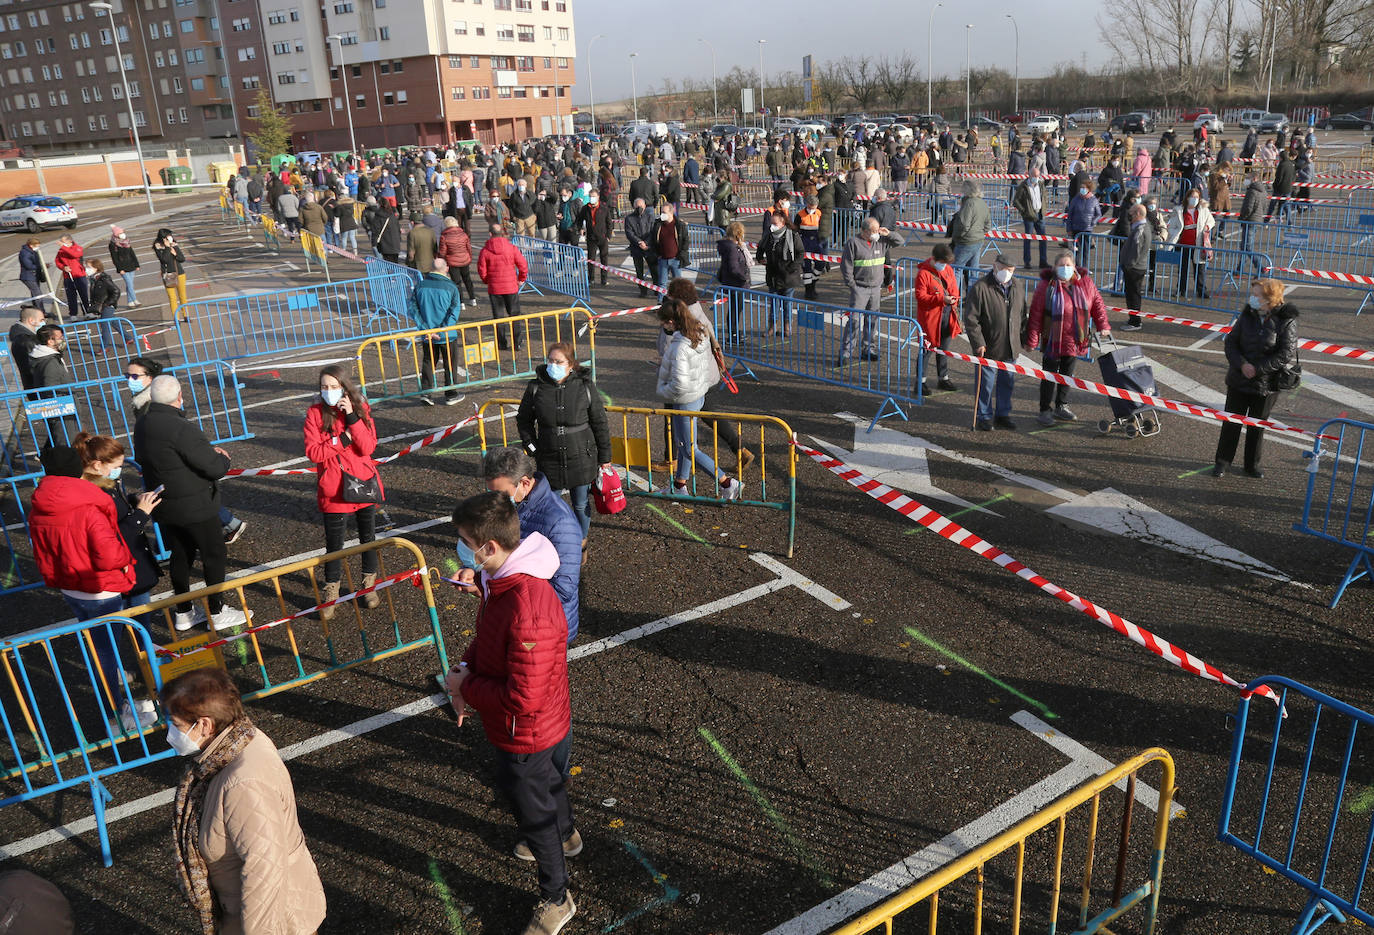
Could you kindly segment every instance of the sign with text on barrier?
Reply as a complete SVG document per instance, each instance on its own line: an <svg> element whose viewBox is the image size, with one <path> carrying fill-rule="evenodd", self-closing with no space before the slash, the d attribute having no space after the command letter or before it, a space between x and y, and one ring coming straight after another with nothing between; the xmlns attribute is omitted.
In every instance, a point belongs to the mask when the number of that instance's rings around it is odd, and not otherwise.
<svg viewBox="0 0 1374 935"><path fill-rule="evenodd" d="M590 288L586 253L581 247L523 236L514 236L509 239L515 247L520 250L526 261L529 273L527 285L540 294L545 290L557 292L575 299L586 305L590 299Z"/></svg>
<svg viewBox="0 0 1374 935"><path fill-rule="evenodd" d="M720 286L712 293L718 301L713 307L715 327L733 375L739 370L757 378L752 367L763 367L830 384L880 396L883 400L870 425L891 413L907 419L902 403L921 405L924 358L922 330L914 317L887 311L863 313L850 308L752 290Z"/></svg>
<svg viewBox="0 0 1374 935"><path fill-rule="evenodd" d="M74 397L69 394L48 399L43 399L24 403L24 415L31 420L42 420L67 416L74 416L76 412L76 405Z"/></svg>

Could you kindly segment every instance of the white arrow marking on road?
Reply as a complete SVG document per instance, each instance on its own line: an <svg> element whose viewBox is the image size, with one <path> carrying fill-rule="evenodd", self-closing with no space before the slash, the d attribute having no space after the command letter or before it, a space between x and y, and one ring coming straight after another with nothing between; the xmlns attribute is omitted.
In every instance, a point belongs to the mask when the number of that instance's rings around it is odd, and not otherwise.
<svg viewBox="0 0 1374 935"><path fill-rule="evenodd" d="M886 484L913 495L936 499L965 508L995 516L1000 515L935 487L931 480L928 463L923 448L912 444L912 436L878 425L870 432L864 430L862 421L847 413L837 414L854 423L853 453L812 436L816 443L851 466Z"/></svg>

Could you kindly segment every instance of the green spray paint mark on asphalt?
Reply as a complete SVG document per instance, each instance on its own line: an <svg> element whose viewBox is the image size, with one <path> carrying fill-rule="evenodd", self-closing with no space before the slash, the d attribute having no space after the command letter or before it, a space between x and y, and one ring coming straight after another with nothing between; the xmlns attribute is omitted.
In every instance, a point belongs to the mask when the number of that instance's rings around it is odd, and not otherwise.
<svg viewBox="0 0 1374 935"><path fill-rule="evenodd" d="M450 575L456 575L459 570L458 562L454 558L450 557L444 560L444 566Z"/></svg>
<svg viewBox="0 0 1374 935"><path fill-rule="evenodd" d="M1191 476L1197 475L1212 469L1215 465L1209 464L1204 466L1178 475L1179 479L1185 478Z"/></svg>
<svg viewBox="0 0 1374 935"><path fill-rule="evenodd" d="M449 446L438 450L437 453L444 454L459 452L467 450L475 450L479 445L479 439L475 436L471 436Z"/></svg>
<svg viewBox="0 0 1374 935"><path fill-rule="evenodd" d="M904 627L905 632L934 650L994 684L1015 697L1038 710L1048 719L1057 719L1058 715L1053 712L1046 706L994 676L915 629L910 627Z"/></svg>
<svg viewBox="0 0 1374 935"><path fill-rule="evenodd" d="M968 507L952 513L946 514L946 518L951 520L964 515L968 513L973 512L980 508L984 508L1002 501L1012 499L1011 493L1005 493L972 507ZM904 535L912 535L924 531L924 527L918 526L916 528L910 529L905 531Z"/></svg>
<svg viewBox="0 0 1374 935"><path fill-rule="evenodd" d="M614 405L612 397L603 390L597 389L602 399L605 406L610 406Z"/></svg>
<svg viewBox="0 0 1374 935"><path fill-rule="evenodd" d="M1050 426L1034 430L1028 433L1032 435L1039 434L1056 430L1065 427L1072 423L1066 422L1057 422Z"/></svg>
<svg viewBox="0 0 1374 935"><path fill-rule="evenodd" d="M1366 787L1353 796L1347 807L1347 811L1352 814L1361 815L1368 813L1374 808L1374 785Z"/></svg>
<svg viewBox="0 0 1374 935"><path fill-rule="evenodd" d="M816 858L797 837L786 820L778 813L764 794L743 770L732 756L706 727L699 727L698 732L754 799L756 803L783 837L796 858L806 865L821 885L828 889L833 889L835 885L831 877L820 865Z"/></svg>
<svg viewBox="0 0 1374 935"><path fill-rule="evenodd" d="M695 533L687 527L670 516L664 511L655 505L650 503L645 505L649 510L653 512L674 528L696 541L711 548L711 543Z"/></svg>
<svg viewBox="0 0 1374 935"><path fill-rule="evenodd" d="M437 863L434 859L430 859L428 863L429 870L434 886L445 909L454 935L464 935L464 928L462 922L462 915L454 901L450 890L446 883Z"/></svg>

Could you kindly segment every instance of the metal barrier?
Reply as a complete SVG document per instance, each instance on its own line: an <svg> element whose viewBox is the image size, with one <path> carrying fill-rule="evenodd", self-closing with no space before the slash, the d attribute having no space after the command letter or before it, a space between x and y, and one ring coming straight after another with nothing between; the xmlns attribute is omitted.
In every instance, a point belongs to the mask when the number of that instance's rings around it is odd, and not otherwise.
<svg viewBox="0 0 1374 935"><path fill-rule="evenodd" d="M1078 935L1112 931L1106 927L1137 906L1145 913L1138 930L1147 935L1155 930L1176 771L1171 756L1163 749L1151 748L1078 787L1053 803L836 930L832 935L860 935L880 929L892 934L898 916L911 932L919 922L906 912L925 903L925 929L935 934L943 900L947 922L957 931L982 932L985 916L996 913L998 922L1009 921L1011 933L1020 931L1028 889L1037 915L1033 928L1051 933L1060 930L1061 915L1068 915L1063 924ZM1092 897L1096 839L1103 820L1104 794L1124 781L1126 790L1119 811L1120 827L1110 902L1098 909ZM1137 772L1155 761L1161 766L1160 791L1149 849L1130 847ZM1065 881L1081 878L1077 912L1064 900ZM1028 867L1049 870L1050 881L1039 885L1025 883ZM1081 836L1085 846L1082 858L1066 857L1066 847ZM1010 894L988 884L1008 877L1012 888ZM1134 867L1141 882L1128 889L1128 869Z"/></svg>
<svg viewBox="0 0 1374 935"><path fill-rule="evenodd" d="M1300 267L1333 270L1359 275L1374 275L1374 213L1355 213L1352 219L1357 226L1345 229L1289 226L1276 223L1256 223L1225 220L1226 238L1236 235L1249 251L1275 257L1279 267Z"/></svg>
<svg viewBox="0 0 1374 935"><path fill-rule="evenodd" d="M525 257L529 273L527 284L540 294L546 289L572 297L585 305L590 301L590 285L588 277L586 252L579 246L570 245L523 236L511 236L510 241Z"/></svg>
<svg viewBox="0 0 1374 935"><path fill-rule="evenodd" d="M264 245L269 248L280 253L281 241L278 226L275 220L264 213L260 218L260 223L264 236Z"/></svg>
<svg viewBox="0 0 1374 935"><path fill-rule="evenodd" d="M449 668L431 583L430 570L420 549L406 538L392 537L309 558L161 599L128 611L128 616L161 615L170 633L176 604L195 603L208 615L207 599L213 595L235 596L241 609L271 608L271 614L254 615L248 626L220 635L184 654L165 647L158 655L161 659L179 664L210 650L247 644L247 667L254 670L259 687L243 693L244 700L256 699L322 679L331 674L427 646L435 647L440 674ZM377 592L382 600L378 609L368 610L349 597L362 587L352 559L368 552L378 552ZM322 570L331 559L343 562L342 594L333 621L318 620ZM404 611L411 588L395 586L407 583L422 591L423 613ZM402 560L395 569L388 569L384 551L400 551Z"/></svg>
<svg viewBox="0 0 1374 935"><path fill-rule="evenodd" d="M1244 302L1252 279L1259 278L1261 270L1274 266L1269 256L1261 252L1232 250L1218 247L1211 248L1212 260L1206 264L1191 262L1192 252L1166 245L1153 252L1153 270L1143 283L1142 298L1179 306L1209 310L1234 315ZM1121 295L1123 291L1118 261L1123 238L1102 234L1078 234L1077 255L1088 255L1086 267L1103 294ZM1203 296L1196 296L1196 282L1203 282ZM1193 295L1183 295L1186 275L1186 287ZM1184 262L1190 263L1191 268L1184 272Z"/></svg>
<svg viewBox="0 0 1374 935"><path fill-rule="evenodd" d="M132 717L125 727L118 712L125 706L136 712L141 702L156 698L162 684L159 671L151 671L151 681L138 686L128 673L142 667L127 665L136 656L150 657L156 649L146 629L136 621L119 616L55 626L0 640L0 662L9 691L0 690L0 710L8 751L0 754L5 783L23 788L0 800L0 808L78 787L89 787L104 866L113 864L104 811L112 797L103 782L107 777L178 755L159 738L150 743L148 735L159 729L155 724L141 729Z"/></svg>
<svg viewBox="0 0 1374 935"><path fill-rule="evenodd" d="M613 461L631 481L625 488L627 495L653 499L765 508L787 513L787 558L793 556L796 521L796 451L793 431L785 421L769 415L628 407L605 405L612 433ZM698 481L699 464L694 466L686 495L671 493L672 450L670 420L673 415L692 417L693 442L697 450L705 452L719 471L745 484L745 497L730 500L720 495L715 478ZM520 399L490 399L479 408L477 426L483 455L489 447L521 444L519 432L511 423ZM786 465L786 481L768 481L769 465ZM653 457L656 438L661 440L665 451L661 460ZM497 407L489 425L487 409ZM710 429L709 443L705 436L705 429Z"/></svg>
<svg viewBox="0 0 1374 935"><path fill-rule="evenodd" d="M1374 823L1363 817L1350 817L1366 810L1347 799L1363 800L1370 777L1366 744L1357 745L1357 731L1374 729L1374 716L1306 685L1279 676L1264 676L1246 685L1247 690L1266 685L1278 693L1278 706L1263 701L1252 711L1253 694L1242 696L1236 716L1230 765L1222 797L1218 838L1308 891L1310 897L1291 932L1306 935L1330 919L1344 922L1348 916L1366 925L1374 925L1374 915L1359 907L1374 842ZM1258 755L1246 758L1246 746Z"/></svg>
<svg viewBox="0 0 1374 935"><path fill-rule="evenodd" d="M1354 555L1329 605L1334 609L1351 582L1364 578L1374 581L1374 489L1374 464L1363 461L1365 441L1374 441L1374 424L1347 419L1332 419L1317 430L1312 449L1303 453L1307 460L1308 482L1301 520L1292 526L1296 530L1354 550ZM1330 459L1329 468L1323 468L1322 458Z"/></svg>
<svg viewBox="0 0 1374 935"><path fill-rule="evenodd" d="M327 251L324 240L320 237L307 230L301 229L299 240L306 267L306 272L310 273L310 262L313 257L318 266L322 267L327 281L331 280L328 265Z"/></svg>
<svg viewBox="0 0 1374 935"><path fill-rule="evenodd" d="M385 315L395 319L400 328L414 328L412 314L415 306L414 290L424 276L416 269L374 256L366 256L364 262L367 276L371 284L370 291L374 309L373 316Z"/></svg>
<svg viewBox="0 0 1374 935"><path fill-rule="evenodd" d="M718 241L724 237L724 232L721 228L708 225L688 224L689 246L689 266L703 273L709 274L713 279L717 276L719 268L719 256L716 246ZM698 286L705 286L701 282Z"/></svg>
<svg viewBox="0 0 1374 935"><path fill-rule="evenodd" d="M248 295L196 300L183 305L181 311L190 321L177 320L176 328L184 359L188 362L218 359L230 360L284 352L353 340L366 335L393 332L405 321L406 311L380 306L377 295L392 303L403 291L403 285L375 276L369 278Z"/></svg>
<svg viewBox="0 0 1374 935"><path fill-rule="evenodd" d="M373 403L446 391L464 390L506 381L534 378L536 366L544 362L550 345L565 341L573 344L580 360L586 360L595 379L595 323L586 309L571 308L533 313L511 318L483 320L435 329L418 330L369 338L360 345L356 355L359 385ZM591 321L583 348L578 348L578 327ZM424 386L426 368L434 385ZM449 382L440 382L436 370L441 370Z"/></svg>
<svg viewBox="0 0 1374 935"><path fill-rule="evenodd" d="M891 312L861 312L840 306L719 285L715 290L714 312L716 333L721 335L724 353L758 380L751 367L760 366L883 397L883 401L869 428L880 418L893 413L907 419L900 403L921 404L924 359L922 329L913 317ZM856 334L849 362L838 366L844 345L843 331L851 327L858 331L868 326L877 360L863 361L860 334ZM788 336L769 336L774 331L786 331Z"/></svg>

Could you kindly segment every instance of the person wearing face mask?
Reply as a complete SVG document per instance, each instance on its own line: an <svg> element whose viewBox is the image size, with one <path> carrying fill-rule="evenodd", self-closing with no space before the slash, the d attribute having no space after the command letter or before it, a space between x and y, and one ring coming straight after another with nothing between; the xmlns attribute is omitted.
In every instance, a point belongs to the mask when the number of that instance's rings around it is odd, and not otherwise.
<svg viewBox="0 0 1374 935"><path fill-rule="evenodd" d="M724 229L731 223L738 208L738 200L734 192L733 186L729 172L723 169L716 174L715 187L711 195L712 212L711 225Z"/></svg>
<svg viewBox="0 0 1374 935"><path fill-rule="evenodd" d="M141 267L136 254L125 231L117 225L111 225L112 235L108 245L108 250L115 269L123 278L128 308L137 308L141 304L136 297L134 275Z"/></svg>
<svg viewBox="0 0 1374 935"><path fill-rule="evenodd" d="M138 502L138 520L129 520L128 539L121 525L121 509L126 518L131 514L131 506L117 487L125 456L123 445L113 439L82 432L71 446L52 446L42 455L46 474L38 484L29 507L28 523L35 564L46 585L59 590L79 621L99 619L145 603L157 576L157 565L142 535L159 496L145 493ZM103 684L97 691L107 718L118 711L123 730L132 730L154 723L158 717L150 701L131 698L137 681L125 678L115 632L102 629L90 631Z"/></svg>
<svg viewBox="0 0 1374 935"><path fill-rule="evenodd" d="M650 243L655 217L647 209L645 202L641 199L635 199L632 211L624 217L624 231L634 265L636 278L642 281L639 287L639 298L646 298L649 290L642 284L645 280L646 269L651 253Z"/></svg>
<svg viewBox="0 0 1374 935"><path fill-rule="evenodd" d="M1045 236L1044 216L1046 197L1041 178L1042 173L1038 164L1030 167L1027 177L1016 186L1012 201L1012 205L1021 217L1024 233ZM1039 264L1040 268L1048 267L1047 252L1047 240L1038 240ZM1026 239L1023 243L1023 266L1030 267L1032 241Z"/></svg>
<svg viewBox="0 0 1374 935"><path fill-rule="evenodd" d="M1186 298L1190 270L1194 273L1196 297L1205 299L1210 297L1205 284L1206 266L1211 256L1213 232L1215 219L1199 189L1195 187L1187 191L1183 203L1173 209L1167 223L1167 239L1181 255L1179 262L1179 279L1175 295L1179 298Z"/></svg>
<svg viewBox="0 0 1374 935"><path fill-rule="evenodd" d="M1094 193L1094 182L1084 175L1080 180L1075 193L1070 200L1066 212L1065 226L1069 237L1073 240L1077 265L1086 269L1089 264L1091 245L1090 238L1077 236L1091 233L1103 214L1101 206Z"/></svg>
<svg viewBox="0 0 1374 935"><path fill-rule="evenodd" d="M1138 189L1142 196L1148 194L1153 173L1153 162L1146 146L1140 146L1136 152L1131 170L1134 187Z"/></svg>
<svg viewBox="0 0 1374 935"><path fill-rule="evenodd" d="M153 245L154 253L158 257L162 283L168 297L171 316L175 319L179 308L187 302L185 266L186 254L169 228L160 228ZM189 320L183 315L183 321Z"/></svg>
<svg viewBox="0 0 1374 935"><path fill-rule="evenodd" d="M366 481L375 480L380 496L385 497L378 468L372 457L377 445L377 432L368 406L342 366L329 364L319 372L320 397L307 411L304 427L304 446L306 457L317 467L317 502L324 519L325 553L337 552L344 547L348 516L353 516L360 544L374 541L377 503L357 502L360 498L348 493L356 480ZM320 596L321 603L336 600L342 590L342 559L327 561L324 568L325 584ZM379 558L374 550L362 553L362 581L355 588L368 588L375 584ZM372 591L358 600L367 609L380 605L380 595ZM336 608L329 606L320 608L319 619L327 621L334 616Z"/></svg>
<svg viewBox="0 0 1374 935"><path fill-rule="evenodd" d="M508 238L503 227L493 226L478 258L478 275L487 287L493 319L518 317L520 313L519 291L529 275L528 264L523 254ZM508 349L512 344L518 353L524 344L525 329L519 327L497 328L498 349Z"/></svg>
<svg viewBox="0 0 1374 935"><path fill-rule="evenodd" d="M661 205L658 216L651 226L649 243L654 260L655 282L661 288L665 288L669 280L677 277L682 266L689 263L689 244L687 223L677 216L671 202Z"/></svg>
<svg viewBox="0 0 1374 935"><path fill-rule="evenodd" d="M59 239L59 247L56 254L54 264L61 273L67 299L68 311L75 317L82 317L91 314L89 291L83 248L75 242L72 235L63 233ZM81 310L77 316L78 305Z"/></svg>
<svg viewBox="0 0 1374 935"><path fill-rule="evenodd" d="M1053 269L1043 269L1031 303L1025 345L1027 350L1039 347L1043 350L1042 370L1072 377L1078 358L1087 353L1094 330L1105 336L1110 333L1105 304L1090 274L1075 266L1073 254L1065 250L1055 258ZM1074 421L1077 417L1067 406L1068 386L1042 379L1038 422L1043 426L1053 425L1055 421Z"/></svg>
<svg viewBox="0 0 1374 935"><path fill-rule="evenodd" d="M558 201L557 212L558 242L566 245L575 246L579 245L581 234L581 228L579 224L579 204L573 200L573 193L571 188L560 186L557 192Z"/></svg>
<svg viewBox="0 0 1374 935"><path fill-rule="evenodd" d="M1296 388L1301 371L1297 351L1297 307L1284 301L1284 284L1274 279L1259 279L1252 283L1247 303L1223 342L1229 366L1226 379L1225 411L1267 420L1281 390ZM1242 425L1224 421L1220 430L1212 476L1221 478L1230 466L1237 448ZM1252 478L1262 478L1261 460L1264 431L1262 427L1246 426L1243 473Z"/></svg>
<svg viewBox="0 0 1374 935"><path fill-rule="evenodd" d="M568 799L566 781L559 764L566 763L571 743L571 713L568 681L567 622L557 594L549 582L561 565L555 547L538 531L523 538L516 507L505 492L488 491L463 500L453 511L460 558L480 573L472 590L480 596L474 635L459 664L446 675L446 686L460 729L470 708L478 713L496 760L496 786L511 806L522 840L515 846L515 857L537 863L539 898L524 935L553 935L563 929L577 911L569 886L566 860L581 853L583 846Z"/></svg>
<svg viewBox="0 0 1374 935"><path fill-rule="evenodd" d="M1005 362L1014 362L1021 352L1020 334L1027 315L1023 288L1012 280L1016 268L1009 259L999 252L990 271L973 284L964 303L963 320L970 344L978 357ZM1013 431L1018 427L1010 417L1015 374L985 364L981 369L978 388L975 428L980 431L991 431L993 427Z"/></svg>
<svg viewBox="0 0 1374 935"><path fill-rule="evenodd" d="M1129 225L1123 235L1119 258L1119 267L1122 274L1126 307L1131 313L1128 323L1122 327L1122 331L1134 331L1142 328L1142 320L1138 313L1142 307L1142 285L1148 272L1154 237L1152 228L1147 220L1147 210L1143 204L1136 203L1131 205L1123 216Z"/></svg>
<svg viewBox="0 0 1374 935"><path fill-rule="evenodd" d="M961 332L959 316L960 290L959 278L952 263L955 254L948 244L937 243L932 251L932 256L919 264L914 288L917 308L916 315L928 347L948 350L953 337ZM938 375L937 389L954 392L957 388L949 379L948 358L930 349L925 352L924 371L927 377L933 365ZM928 382L923 381L920 392L928 397L932 391Z"/></svg>
<svg viewBox="0 0 1374 935"><path fill-rule="evenodd" d="M784 185L779 185L774 191L774 201L772 205L761 217L760 237L766 236L772 223L770 214L780 212L790 219L791 215L791 209L790 190Z"/></svg>
<svg viewBox="0 0 1374 935"><path fill-rule="evenodd" d="M87 267L87 275L91 285L91 306L93 314L100 319L106 319L99 324L102 354L109 354L115 346L115 327L108 320L116 317L120 291L118 286L106 270L102 261L93 257ZM135 336L131 328L124 323L119 322L120 340L127 344L133 343Z"/></svg>
<svg viewBox="0 0 1374 935"><path fill-rule="evenodd" d="M65 330L58 325L46 324L38 328L34 338L35 342L30 352L29 366L33 390L32 397L40 399L50 399L60 395L57 389L39 392L45 388L65 387L74 381L63 356L67 346ZM43 419L50 444L59 445L68 445L78 430L78 423L73 415Z"/></svg>
<svg viewBox="0 0 1374 935"><path fill-rule="evenodd" d="M775 298L769 300L768 310L767 335L779 334L786 339L791 329L791 299L801 282L801 271L804 249L799 232L791 226L785 212L779 210L765 216L768 221L768 228L755 251L755 262L765 266L765 287Z"/></svg>
<svg viewBox="0 0 1374 935"><path fill-rule="evenodd" d="M292 779L274 744L245 714L237 688L225 670L213 666L184 673L164 684L159 697L168 719L167 743L187 762L174 795L173 838L177 883L197 922L189 930L200 935L241 935L263 931L281 935L307 935L316 931L326 916L326 900L319 875L300 828Z"/></svg>
<svg viewBox="0 0 1374 935"><path fill-rule="evenodd" d="M849 308L872 312L880 312L883 290L883 269L891 249L904 245L904 238L898 233L881 226L877 218L870 216L844 246L840 267L842 280L849 291ZM849 315L844 328L841 348L836 367L847 366L853 355L860 328L857 318L862 318L862 340L859 348L862 361L876 361L881 359L875 345L877 320L871 315Z"/></svg>
<svg viewBox="0 0 1374 935"><path fill-rule="evenodd" d="M547 191L541 187L536 193L534 206L536 231L538 237L547 241L556 241L558 234L558 211L560 203L555 195L551 190Z"/></svg>
<svg viewBox="0 0 1374 935"><path fill-rule="evenodd" d="M431 406L435 405L428 392L435 387L435 368L442 368L445 374L444 404L449 406L460 404L464 397L454 387L467 373L458 363L459 350L454 343L456 333L437 329L448 329L458 324L462 308L462 300L460 288L449 275L446 261L436 256L432 270L424 275L415 287L411 316L420 328L438 331L417 343L417 351L420 355L420 403Z"/></svg>
<svg viewBox="0 0 1374 935"><path fill-rule="evenodd" d="M611 469L611 442L602 398L587 370L578 363L571 343L561 342L549 347L545 363L536 367L534 378L528 382L518 409L516 420L522 442L554 490L568 490L585 541L590 528L591 510L589 499L590 487L602 469Z"/></svg>
<svg viewBox="0 0 1374 935"><path fill-rule="evenodd" d="M1112 205L1112 218L1117 218L1120 199L1124 186L1124 177L1122 169L1120 156L1112 154L1098 176L1096 190L1100 203Z"/></svg>
<svg viewBox="0 0 1374 935"><path fill-rule="evenodd" d="M600 263L600 284L604 287L607 283L607 271L605 267L609 261L609 244L612 228L612 208L601 201L599 191L593 190L589 194L587 203L579 211L578 224L585 232L586 241L587 275L589 288L594 281L597 267L592 264L595 259Z"/></svg>
<svg viewBox="0 0 1374 935"><path fill-rule="evenodd" d="M533 236L535 232L534 201L533 193L529 189L527 181L522 177L516 182L514 190L506 200L514 227L515 234L519 236Z"/></svg>
<svg viewBox="0 0 1374 935"><path fill-rule="evenodd" d="M953 250L953 263L963 270L964 289L967 288L977 267L979 257L991 226L990 210L984 198L981 186L976 180L966 179L961 185L962 195L959 210L949 223L948 232Z"/></svg>

